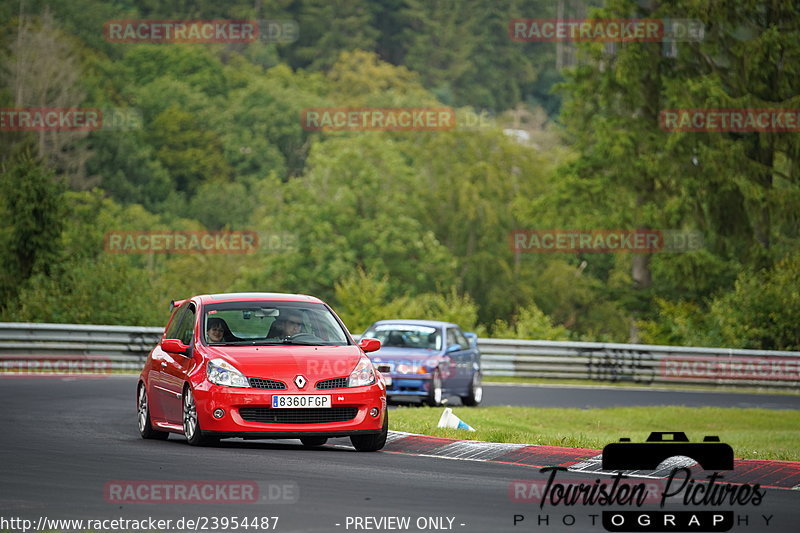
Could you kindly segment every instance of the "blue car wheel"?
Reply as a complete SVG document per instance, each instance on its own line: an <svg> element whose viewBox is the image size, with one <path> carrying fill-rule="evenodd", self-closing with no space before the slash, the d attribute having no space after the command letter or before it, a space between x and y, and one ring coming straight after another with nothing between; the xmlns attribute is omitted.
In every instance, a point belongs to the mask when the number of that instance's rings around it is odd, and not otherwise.
<svg viewBox="0 0 800 533"><path fill-rule="evenodd" d="M436 407L441 405L443 395L441 374L437 368L434 372L429 388L428 395L426 399L427 404L432 407Z"/></svg>
<svg viewBox="0 0 800 533"><path fill-rule="evenodd" d="M483 392L480 372L475 371L473 374L467 396L461 396L462 403L466 406L478 406L482 399L482 394Z"/></svg>

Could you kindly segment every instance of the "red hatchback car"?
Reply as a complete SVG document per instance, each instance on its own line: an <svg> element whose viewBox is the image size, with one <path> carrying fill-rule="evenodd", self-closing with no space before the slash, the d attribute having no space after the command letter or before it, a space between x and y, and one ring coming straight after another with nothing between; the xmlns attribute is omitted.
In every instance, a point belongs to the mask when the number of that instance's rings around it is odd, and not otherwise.
<svg viewBox="0 0 800 533"><path fill-rule="evenodd" d="M388 431L388 415L383 381L365 354L381 348L377 339L363 339L357 345L344 325L328 305L312 296L271 293L234 293L198 296L173 303L173 311L160 343L150 352L141 374L137 389L138 426L142 438L166 439L170 433L184 434L190 445L208 444L229 437L249 439L299 438L305 446L321 446L331 437L348 437L358 451L375 451L384 447Z"/></svg>

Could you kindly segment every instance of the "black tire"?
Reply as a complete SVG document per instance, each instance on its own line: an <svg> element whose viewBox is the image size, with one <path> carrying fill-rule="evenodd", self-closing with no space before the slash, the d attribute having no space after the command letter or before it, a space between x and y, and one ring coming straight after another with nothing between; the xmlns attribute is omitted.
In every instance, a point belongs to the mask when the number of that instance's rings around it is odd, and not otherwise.
<svg viewBox="0 0 800 533"><path fill-rule="evenodd" d="M482 388L482 378L480 372L475 372L470 383L470 387L467 396L461 396L462 403L466 406L478 406L482 400L483 389Z"/></svg>
<svg viewBox="0 0 800 533"><path fill-rule="evenodd" d="M440 372L437 368L433 374L428 395L424 402L429 406L434 407L442 406L443 396L442 380Z"/></svg>
<svg viewBox="0 0 800 533"><path fill-rule="evenodd" d="M219 440L206 435L200 427L197 415L196 405L191 387L186 386L183 393L182 406L182 417L184 432L188 445L199 446L203 446L217 443Z"/></svg>
<svg viewBox="0 0 800 533"><path fill-rule="evenodd" d="M380 433L372 435L354 435L350 436L351 443L356 450L360 452L372 452L380 450L385 446L388 435L388 410L384 410L384 421Z"/></svg>
<svg viewBox="0 0 800 533"><path fill-rule="evenodd" d="M324 437L305 437L300 439L302 443L305 447L317 447L322 446L327 443L328 438Z"/></svg>
<svg viewBox="0 0 800 533"><path fill-rule="evenodd" d="M140 436L144 439L150 439L165 440L169 437L169 432L155 430L152 425L149 410L149 402L147 396L146 389L143 383L139 385L137 392L137 404L138 426Z"/></svg>

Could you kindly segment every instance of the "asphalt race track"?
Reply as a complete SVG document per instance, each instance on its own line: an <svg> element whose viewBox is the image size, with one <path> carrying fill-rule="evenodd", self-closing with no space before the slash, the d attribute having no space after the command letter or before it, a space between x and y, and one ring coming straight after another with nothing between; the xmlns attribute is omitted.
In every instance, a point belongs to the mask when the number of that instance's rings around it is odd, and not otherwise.
<svg viewBox="0 0 800 533"><path fill-rule="evenodd" d="M393 452L359 453L346 446L347 440L332 441L322 449L303 449L297 441L225 441L217 448L189 448L181 436L171 436L167 442L140 440L136 427L133 376L111 376L92 379L0 378L0 400L5 411L0 439L0 531L22 531L19 519L31 520L27 530L106 531L168 530L173 531L453 531L476 532L515 531L605 531L598 516L621 507L544 505L515 496L509 489L516 480L546 481L546 476L536 468L519 465L456 460ZM795 532L800 521L800 491L763 489L765 493L760 505L749 503L716 507L688 506L670 499L663 510L656 503L625 509L639 512L731 510L735 521L732 531ZM556 389L490 386L486 391L487 404L509 404L519 395L538 405L550 405L562 397L565 406L635 404L653 392L607 391L586 391L583 399L572 388L559 395ZM198 487L216 486L216 492L203 493L203 503L164 503L164 483L193 480ZM797 407L797 397L764 396L763 404L753 395L723 405ZM716 405L729 395L672 392L686 405ZM258 487L259 502L249 503L230 487ZM146 487L136 495L140 502L120 501L120 487ZM558 479L593 481L585 476L564 472ZM84 519L84 524L52 524L53 519ZM127 519L135 522L119 523L107 521L87 525L87 520ZM168 524L140 523L148 518L172 521ZM241 518L248 518L249 528L241 527ZM643 405L660 405L659 399Z"/></svg>

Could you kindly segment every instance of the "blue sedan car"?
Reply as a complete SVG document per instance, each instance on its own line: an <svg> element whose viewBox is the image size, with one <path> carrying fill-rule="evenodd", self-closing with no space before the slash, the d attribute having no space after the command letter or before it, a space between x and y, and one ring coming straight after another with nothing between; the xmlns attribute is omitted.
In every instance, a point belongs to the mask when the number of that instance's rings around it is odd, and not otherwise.
<svg viewBox="0 0 800 533"><path fill-rule="evenodd" d="M465 334L458 325L446 322L422 320L382 320L371 325L362 336L381 340L381 349L368 355L385 379L387 400L396 400L416 398L432 406L440 406L449 396L459 396L465 406L476 406L481 402L482 396L480 353L477 347L477 336L469 333Z"/></svg>

